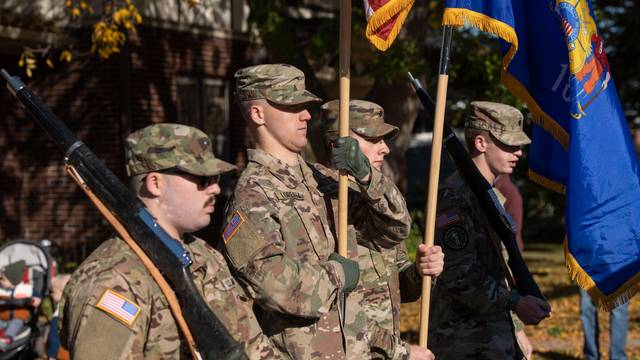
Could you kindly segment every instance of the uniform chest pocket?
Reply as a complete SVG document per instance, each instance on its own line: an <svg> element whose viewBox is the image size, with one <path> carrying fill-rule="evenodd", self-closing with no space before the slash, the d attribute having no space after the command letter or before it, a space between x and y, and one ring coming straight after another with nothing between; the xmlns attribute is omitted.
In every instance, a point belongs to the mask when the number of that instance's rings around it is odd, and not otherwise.
<svg viewBox="0 0 640 360"><path fill-rule="evenodd" d="M289 255L305 261L311 261L315 262L325 252L320 252L314 240L318 236L312 228L309 232L309 226L300 214L300 210L294 206L287 209L284 213L281 219L281 232L286 245L286 250Z"/></svg>

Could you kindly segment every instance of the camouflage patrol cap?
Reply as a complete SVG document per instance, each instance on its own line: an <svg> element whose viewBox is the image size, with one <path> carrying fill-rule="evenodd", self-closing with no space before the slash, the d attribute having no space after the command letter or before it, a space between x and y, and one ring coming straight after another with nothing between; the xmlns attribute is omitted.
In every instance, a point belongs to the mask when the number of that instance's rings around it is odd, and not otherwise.
<svg viewBox="0 0 640 360"><path fill-rule="evenodd" d="M511 106L499 103L484 101L476 101L470 103L470 110L467 116L465 124L465 128L483 130L487 130L497 139L504 144L512 146L519 146L531 143L530 138L526 135L522 129L523 123L523 115L519 110Z"/></svg>
<svg viewBox="0 0 640 360"><path fill-rule="evenodd" d="M220 174L237 169L234 165L215 158L211 141L205 133L193 127L178 124L165 123L151 125L130 134L126 139L125 145L126 169L129 176L175 168L190 174L200 176L210 176Z"/></svg>
<svg viewBox="0 0 640 360"><path fill-rule="evenodd" d="M243 101L261 99L266 99L274 103L284 105L295 105L310 102L317 102L322 101L321 99L305 89L305 77L303 72L294 66L286 64L264 64L244 68L239 70L235 73L236 85L236 96L239 101Z"/></svg>
<svg viewBox="0 0 640 360"><path fill-rule="evenodd" d="M378 138L382 137L386 140L392 140L399 132L399 128L388 123L384 122L384 111L382 107L372 102L360 100L351 100L349 103L349 128L357 134L366 138ZM332 138L337 137L339 128L339 101L338 99L327 102L321 106L323 122L329 123L325 136Z"/></svg>

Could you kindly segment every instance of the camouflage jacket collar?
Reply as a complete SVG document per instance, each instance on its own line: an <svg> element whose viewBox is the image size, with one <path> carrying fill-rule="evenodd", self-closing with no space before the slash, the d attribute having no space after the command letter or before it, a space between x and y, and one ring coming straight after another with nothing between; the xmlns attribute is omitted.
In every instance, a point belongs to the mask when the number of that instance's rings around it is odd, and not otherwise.
<svg viewBox="0 0 640 360"><path fill-rule="evenodd" d="M302 180L299 176L289 165L276 158L264 151L257 149L248 149L248 158L249 162L254 162L265 167L280 181L286 186L291 189L294 189L304 183L311 188L315 188L317 184L313 176L313 172L303 158L298 154L298 160L302 173Z"/></svg>
<svg viewBox="0 0 640 360"><path fill-rule="evenodd" d="M194 236L190 234L184 234L185 240L183 244L188 251L191 257L193 262L189 268L191 272L194 272L200 268L206 265L210 251L207 251L206 246L208 246L205 241Z"/></svg>

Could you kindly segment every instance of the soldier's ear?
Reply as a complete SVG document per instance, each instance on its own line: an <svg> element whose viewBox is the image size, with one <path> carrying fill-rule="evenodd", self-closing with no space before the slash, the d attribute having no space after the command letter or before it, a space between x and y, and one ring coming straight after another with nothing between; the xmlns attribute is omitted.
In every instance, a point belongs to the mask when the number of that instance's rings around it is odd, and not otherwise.
<svg viewBox="0 0 640 360"><path fill-rule="evenodd" d="M161 188L166 184L166 178L162 178L162 174L155 172L151 172L147 174L144 180L143 187L143 193L156 197L161 194Z"/></svg>
<svg viewBox="0 0 640 360"><path fill-rule="evenodd" d="M478 153L482 153L486 152L489 141L485 135L481 133L475 136L473 142L475 149Z"/></svg>
<svg viewBox="0 0 640 360"><path fill-rule="evenodd" d="M262 103L256 101L252 101L249 105L247 112L251 121L258 126L261 126L265 124L265 108Z"/></svg>

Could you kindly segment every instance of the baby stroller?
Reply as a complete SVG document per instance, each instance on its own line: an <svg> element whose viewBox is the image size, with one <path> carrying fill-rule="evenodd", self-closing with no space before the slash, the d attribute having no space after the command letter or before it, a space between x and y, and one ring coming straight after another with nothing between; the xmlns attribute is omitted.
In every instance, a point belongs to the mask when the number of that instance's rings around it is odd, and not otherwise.
<svg viewBox="0 0 640 360"><path fill-rule="evenodd" d="M16 286L9 291L0 288L0 320L7 321L14 319L23 320L21 327L10 343L4 344L0 350L0 360L20 357L25 358L34 357L33 352L35 341L39 333L39 329L37 325L40 306L31 306L34 296L42 299L50 292L52 273L51 259L48 251L37 242L24 240L18 240L7 243L0 248L0 271Z"/></svg>

